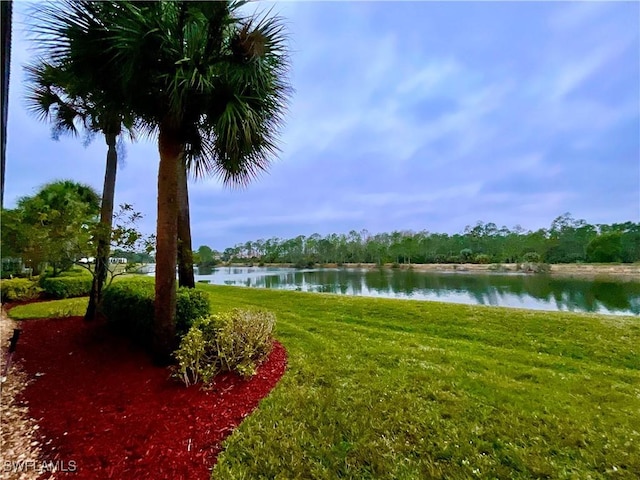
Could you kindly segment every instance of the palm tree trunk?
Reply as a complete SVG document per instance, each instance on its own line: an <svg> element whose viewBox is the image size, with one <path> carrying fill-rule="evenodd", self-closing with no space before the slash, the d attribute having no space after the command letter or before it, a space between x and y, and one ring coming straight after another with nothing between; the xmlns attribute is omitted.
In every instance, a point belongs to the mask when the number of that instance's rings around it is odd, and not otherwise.
<svg viewBox="0 0 640 480"><path fill-rule="evenodd" d="M83 320L90 321L95 319L98 307L100 306L102 299L102 291L107 275L113 214L117 166L117 157L116 144L117 134L105 134L105 139L108 146L108 150L103 189L100 219L100 229L98 237L95 272L94 273L88 307Z"/></svg>
<svg viewBox="0 0 640 480"><path fill-rule="evenodd" d="M186 165L186 161L181 161L179 168L178 186L179 192L178 233L178 254L177 258L178 264L178 282L181 287L195 288L195 283L193 263L193 258L188 195L188 183Z"/></svg>
<svg viewBox="0 0 640 480"><path fill-rule="evenodd" d="M6 141L8 110L9 81L10 71L11 47L12 13L12 1L2 1L0 14L1 20L1 52L0 56L1 68L1 119L0 134L1 138L0 155L0 206L4 206L5 169L6 163Z"/></svg>
<svg viewBox="0 0 640 480"><path fill-rule="evenodd" d="M160 157L158 177L157 207L156 262L154 317L152 344L155 362L159 364L170 364L171 356L177 345L175 324L176 304L176 278L178 206L178 181L180 164L183 160L184 147L175 130L162 123L159 132L159 149Z"/></svg>

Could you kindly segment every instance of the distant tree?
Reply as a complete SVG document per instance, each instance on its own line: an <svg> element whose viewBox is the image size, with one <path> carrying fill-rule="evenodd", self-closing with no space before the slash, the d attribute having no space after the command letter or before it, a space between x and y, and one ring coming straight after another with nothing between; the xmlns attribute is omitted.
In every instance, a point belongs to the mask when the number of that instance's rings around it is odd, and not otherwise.
<svg viewBox="0 0 640 480"><path fill-rule="evenodd" d="M91 242L91 227L97 223L100 203L100 196L89 186L67 180L49 183L44 186L33 196L26 196L18 200L16 209L8 213L9 224L5 235L5 224L2 230L3 252L6 245L12 254L21 256L26 263L37 272L44 262L52 266L54 276L70 267L78 258L77 245Z"/></svg>
<svg viewBox="0 0 640 480"><path fill-rule="evenodd" d="M198 266L200 274L209 274L218 262L216 258L216 253L209 247L204 245L199 247L197 251L194 254L194 263Z"/></svg>
<svg viewBox="0 0 640 480"><path fill-rule="evenodd" d="M608 233L602 234L592 239L587 246L587 261L600 263L621 262L623 253L622 238L622 234L619 232Z"/></svg>
<svg viewBox="0 0 640 480"><path fill-rule="evenodd" d="M213 251L210 247L203 245L198 248L197 253L199 257L200 261L199 263L201 264L205 264L212 263L214 260L214 256Z"/></svg>

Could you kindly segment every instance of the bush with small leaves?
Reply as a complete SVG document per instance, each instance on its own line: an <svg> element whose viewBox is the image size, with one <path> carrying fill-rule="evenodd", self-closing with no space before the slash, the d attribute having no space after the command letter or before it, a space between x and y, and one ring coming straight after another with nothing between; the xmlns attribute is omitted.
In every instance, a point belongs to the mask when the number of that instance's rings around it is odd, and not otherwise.
<svg viewBox="0 0 640 480"><path fill-rule="evenodd" d="M478 264L489 264L491 261L491 257L487 254L477 254L475 257L474 262Z"/></svg>
<svg viewBox="0 0 640 480"><path fill-rule="evenodd" d="M42 290L38 286L37 282L24 278L16 278L14 279L2 280L0 283L1 298L2 302L28 300L37 298Z"/></svg>
<svg viewBox="0 0 640 480"><path fill-rule="evenodd" d="M92 277L88 275L69 275L71 276L47 277L41 279L40 284L46 296L55 299L62 299L72 297L86 296L90 293L92 284Z"/></svg>
<svg viewBox="0 0 640 480"><path fill-rule="evenodd" d="M234 371L244 378L254 375L258 366L270 353L273 342L272 336L276 318L271 312L235 309L230 312L214 315L197 320L183 338L178 349L174 354L178 364L174 369L173 375L180 379L188 386L201 381L205 384L209 383L217 373L224 371Z"/></svg>
<svg viewBox="0 0 640 480"><path fill-rule="evenodd" d="M473 252L470 248L466 248L461 250L459 254L459 258L461 262L466 263L471 262L473 258Z"/></svg>
<svg viewBox="0 0 640 480"><path fill-rule="evenodd" d="M218 362L213 358L209 358L207 354L211 355L213 352L212 344L205 342L203 331L193 326L186 335L181 340L180 347L174 354L178 364L174 369L174 376L178 377L184 382L187 387L200 381L208 384L218 371Z"/></svg>
<svg viewBox="0 0 640 480"><path fill-rule="evenodd" d="M528 252L523 255L523 261L529 263L538 263L542 260L541 259L540 255L536 252Z"/></svg>
<svg viewBox="0 0 640 480"><path fill-rule="evenodd" d="M209 316L210 314L210 305L208 297L206 293L200 290L182 287L178 289L176 305L176 330L178 335L182 337L188 332L192 324L196 319Z"/></svg>
<svg viewBox="0 0 640 480"><path fill-rule="evenodd" d="M219 324L216 339L217 352L223 370L235 371L243 377L247 378L255 374L256 368L267 356L271 350L273 342L272 334L275 324L275 317L273 313L265 311L257 311L236 309L231 312L219 315L217 320Z"/></svg>

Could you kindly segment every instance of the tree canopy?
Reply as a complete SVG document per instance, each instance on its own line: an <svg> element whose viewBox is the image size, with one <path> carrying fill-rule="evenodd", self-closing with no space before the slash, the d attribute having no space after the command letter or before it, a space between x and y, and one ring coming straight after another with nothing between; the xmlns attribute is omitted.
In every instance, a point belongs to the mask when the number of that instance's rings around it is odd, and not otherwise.
<svg viewBox="0 0 640 480"><path fill-rule="evenodd" d="M372 234L365 230L339 234L300 236L291 239L271 238L239 243L223 250L222 261L260 261L270 263L291 263L303 265L311 263L486 263L513 263L539 261L550 263L596 262L640 262L640 223L630 222L592 225L583 220L574 220L569 213L555 218L549 229L525 230L519 226L498 228L496 224L480 222L473 226L467 226L463 232L451 235L426 231L400 231Z"/></svg>
<svg viewBox="0 0 640 480"><path fill-rule="evenodd" d="M89 186L67 180L63 180L46 184L35 195L22 197L18 202L16 209L3 211L2 245L3 256L9 255L22 258L25 264L32 268L37 272L44 263L50 264L55 271L67 268L75 262L79 254L79 248L88 244L91 239L93 225L97 222L100 203L100 196Z"/></svg>

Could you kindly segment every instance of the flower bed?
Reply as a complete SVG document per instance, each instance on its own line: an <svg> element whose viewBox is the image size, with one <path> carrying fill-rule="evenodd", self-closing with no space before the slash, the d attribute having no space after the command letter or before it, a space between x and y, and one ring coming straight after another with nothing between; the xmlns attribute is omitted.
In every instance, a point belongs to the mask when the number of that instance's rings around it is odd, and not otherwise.
<svg viewBox="0 0 640 480"><path fill-rule="evenodd" d="M270 355L250 380L244 380L234 374L226 373L215 379L212 389L202 390L198 386L187 388L170 376L167 369L155 367L145 353L125 339L112 334L104 323L85 324L81 317L24 321L17 353L27 374L35 380L28 385L23 395L29 406L30 415L37 421L44 437L51 441L43 447L44 460L56 462L61 467L55 478L134 478L138 479L177 478L208 479L224 439L258 404L278 382L286 369L286 351L278 342Z"/></svg>

